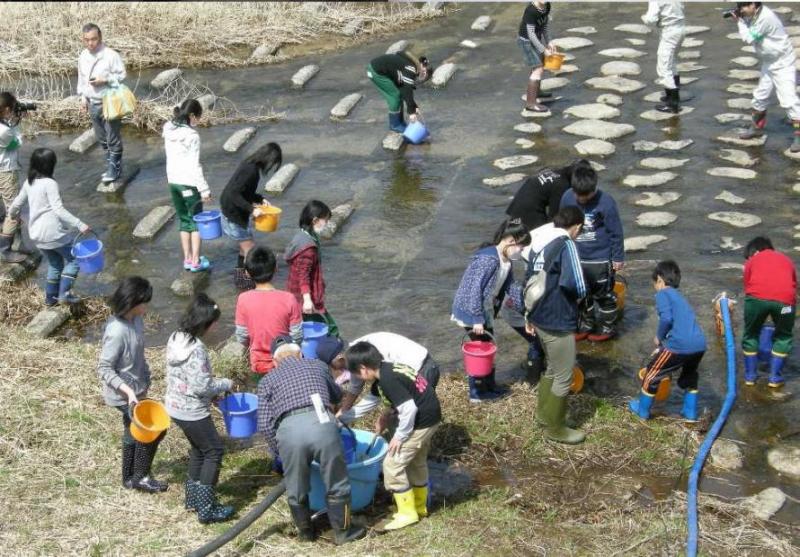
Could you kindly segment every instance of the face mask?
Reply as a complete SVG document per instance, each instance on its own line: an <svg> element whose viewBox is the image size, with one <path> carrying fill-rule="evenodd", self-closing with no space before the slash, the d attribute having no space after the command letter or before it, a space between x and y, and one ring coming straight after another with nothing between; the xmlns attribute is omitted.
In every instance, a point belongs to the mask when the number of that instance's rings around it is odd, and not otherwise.
<svg viewBox="0 0 800 557"><path fill-rule="evenodd" d="M509 252L508 259L511 261L518 261L522 260L521 251L514 251L510 253Z"/></svg>
<svg viewBox="0 0 800 557"><path fill-rule="evenodd" d="M312 226L315 233L320 234L327 224L327 221L318 221L316 225Z"/></svg>

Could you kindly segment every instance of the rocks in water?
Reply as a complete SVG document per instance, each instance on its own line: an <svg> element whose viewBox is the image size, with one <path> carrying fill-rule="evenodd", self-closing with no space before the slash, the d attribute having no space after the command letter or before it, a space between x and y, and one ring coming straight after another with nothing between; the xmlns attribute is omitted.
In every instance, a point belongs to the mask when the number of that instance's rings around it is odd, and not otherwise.
<svg viewBox="0 0 800 557"><path fill-rule="evenodd" d="M720 200L730 204L737 205L744 203L746 199L738 196L726 190L724 190L714 198L717 200Z"/></svg>
<svg viewBox="0 0 800 557"><path fill-rule="evenodd" d="M352 93L342 98L331 110L330 115L331 119L341 119L346 118L358 102L362 99L363 95L357 92L356 93Z"/></svg>
<svg viewBox="0 0 800 557"><path fill-rule="evenodd" d="M575 144L575 148L580 155L585 156L590 156L594 155L599 156L607 156L613 154L616 149L612 143L598 139L586 139Z"/></svg>
<svg viewBox="0 0 800 557"><path fill-rule="evenodd" d="M265 191L272 193L282 193L292 182L299 172L299 167L293 163L289 163L284 165L269 179L265 185Z"/></svg>
<svg viewBox="0 0 800 557"><path fill-rule="evenodd" d="M660 193L654 192L643 192L634 202L636 205L648 207L660 207L678 200L681 196L681 194L677 192L664 192Z"/></svg>
<svg viewBox="0 0 800 557"><path fill-rule="evenodd" d="M321 231L320 236L323 239L329 240L338 232L351 216L354 211L353 203L346 203L334 207L331 211L331 217L323 230Z"/></svg>
<svg viewBox="0 0 800 557"><path fill-rule="evenodd" d="M639 214L636 219L637 225L642 227L655 228L667 226L677 220L677 215L664 211L650 211Z"/></svg>
<svg viewBox="0 0 800 557"><path fill-rule="evenodd" d="M600 73L606 76L614 75L618 75L622 76L627 75L639 75L641 72L641 68L638 63L627 61L615 61L607 62L602 65L600 69Z"/></svg>
<svg viewBox="0 0 800 557"><path fill-rule="evenodd" d="M597 172L603 171L607 167L595 161L591 160L589 162L591 167Z"/></svg>
<svg viewBox="0 0 800 557"><path fill-rule="evenodd" d="M204 114L213 110L217 101L217 97L212 93L208 93L197 97L196 101L197 100L203 108Z"/></svg>
<svg viewBox="0 0 800 557"><path fill-rule="evenodd" d="M754 46L750 45L746 45L748 46L744 46L739 49L743 52L755 54L756 51Z"/></svg>
<svg viewBox="0 0 800 557"><path fill-rule="evenodd" d="M724 470L732 471L740 469L743 464L743 456L741 450L737 444L727 439L719 438L714 443L710 452L710 464L715 467Z"/></svg>
<svg viewBox="0 0 800 557"><path fill-rule="evenodd" d="M281 45L279 42L270 42L259 45L251 54L249 60L252 63L261 63L269 61L274 56L275 56Z"/></svg>
<svg viewBox="0 0 800 557"><path fill-rule="evenodd" d="M763 146L766 142L767 138L766 134L750 139L742 139L738 136L747 130L744 129L736 129L731 132L715 137L716 140L725 143L744 146Z"/></svg>
<svg viewBox="0 0 800 557"><path fill-rule="evenodd" d="M733 237L727 236L722 236L720 244L720 249L728 251L736 251L740 250L743 246L741 244L734 242Z"/></svg>
<svg viewBox="0 0 800 557"><path fill-rule="evenodd" d="M767 456L768 463L771 467L779 472L796 478L800 478L800 448L787 446L779 446L768 451Z"/></svg>
<svg viewBox="0 0 800 557"><path fill-rule="evenodd" d="M406 50L409 46L409 41L403 39L395 42L386 49L386 54L395 54Z"/></svg>
<svg viewBox="0 0 800 557"><path fill-rule="evenodd" d="M642 167L660 170L666 170L683 166L683 165L691 159L679 159L659 157L649 157L641 160L640 164Z"/></svg>
<svg viewBox="0 0 800 557"><path fill-rule="evenodd" d="M567 33L574 33L586 35L593 34L597 33L597 29L592 26L585 26L572 28L566 30Z"/></svg>
<svg viewBox="0 0 800 557"><path fill-rule="evenodd" d="M603 103L590 103L592 104L575 105L566 109L563 113L581 119L597 119L601 120L619 117L620 113L618 109Z"/></svg>
<svg viewBox="0 0 800 557"><path fill-rule="evenodd" d="M759 80L761 75L760 71L756 70L750 70L734 69L728 71L727 77L730 79L746 81L755 81Z"/></svg>
<svg viewBox="0 0 800 557"><path fill-rule="evenodd" d="M664 171L649 175L639 175L633 174L626 176L623 180L624 185L635 188L640 187L650 187L662 185L671 181L677 178L677 174L667 171Z"/></svg>
<svg viewBox="0 0 800 557"><path fill-rule="evenodd" d="M566 37L560 37L553 40L552 42L559 50L568 51L587 47L595 44L590 40L583 37L572 37L568 36Z"/></svg>
<svg viewBox="0 0 800 557"><path fill-rule="evenodd" d="M83 154L98 142L97 141L93 129L90 129L85 131L70 143L69 150L76 153Z"/></svg>
<svg viewBox="0 0 800 557"><path fill-rule="evenodd" d="M754 171L749 169L734 167L715 167L705 171L709 175L719 177L740 179L745 180L749 180L754 179L758 174Z"/></svg>
<svg viewBox="0 0 800 557"><path fill-rule="evenodd" d="M230 152L236 152L256 134L256 127L247 127L237 131L229 137L223 146L223 150Z"/></svg>
<svg viewBox="0 0 800 557"><path fill-rule="evenodd" d="M468 39L463 39L459 44L459 46L466 48L473 49L477 48L479 46L478 43Z"/></svg>
<svg viewBox="0 0 800 557"><path fill-rule="evenodd" d="M402 134L393 132L391 132L382 140L382 146L384 149L396 151L400 149L404 142L404 138Z"/></svg>
<svg viewBox="0 0 800 557"><path fill-rule="evenodd" d="M69 307L65 306L56 306L44 309L35 315L25 328L26 333L38 338L46 338L51 335L70 318L71 314Z"/></svg>
<svg viewBox="0 0 800 557"><path fill-rule="evenodd" d="M696 48L700 47L704 45L704 41L702 40L696 39L692 37L686 37L680 45L684 48Z"/></svg>
<svg viewBox="0 0 800 557"><path fill-rule="evenodd" d="M647 250L651 245L662 242L667 240L667 237L662 235L648 235L644 236L626 237L624 241L624 248L625 252L638 252Z"/></svg>
<svg viewBox="0 0 800 557"><path fill-rule="evenodd" d="M206 289L209 283L210 278L210 274L206 272L199 272L195 273L185 272L182 275L173 281L170 287L173 293L180 297L190 297L197 293Z"/></svg>
<svg viewBox="0 0 800 557"><path fill-rule="evenodd" d="M634 46L643 46L646 44L646 40L635 38L626 38L625 41Z"/></svg>
<svg viewBox="0 0 800 557"><path fill-rule="evenodd" d="M675 151L680 150L692 144L694 140L688 139L674 141L666 140L659 143L643 140L637 141L632 144L635 151L640 151L649 152L657 149L661 149Z"/></svg>
<svg viewBox="0 0 800 557"><path fill-rule="evenodd" d="M518 155L496 159L493 163L494 166L502 170L507 170L524 166L528 166L538 161L538 157L534 155Z"/></svg>
<svg viewBox="0 0 800 557"><path fill-rule="evenodd" d="M548 110L547 112L536 112L524 109L521 112L521 116L524 118L533 118L537 119L542 118L547 118L552 116L552 112Z"/></svg>
<svg viewBox="0 0 800 557"><path fill-rule="evenodd" d="M631 33L635 34L646 35L651 33L651 29L649 26L642 24L622 24L615 26L613 30L625 33Z"/></svg>
<svg viewBox="0 0 800 557"><path fill-rule="evenodd" d="M320 69L318 65L310 64L299 69L293 76L291 79L292 86L296 88L301 88L318 73Z"/></svg>
<svg viewBox="0 0 800 557"><path fill-rule="evenodd" d="M155 89L162 89L177 79L182 76L182 71L178 68L172 68L161 72L150 82L150 86Z"/></svg>
<svg viewBox="0 0 800 557"><path fill-rule="evenodd" d="M737 83L730 84L726 89L727 92L735 94L743 94L747 95L753 92L758 85L754 83ZM740 108L739 106L734 108ZM744 109L748 109L745 106Z"/></svg>
<svg viewBox="0 0 800 557"><path fill-rule="evenodd" d="M475 19L471 25L470 29L478 31L486 31L491 24L492 20L490 16L486 15L481 15Z"/></svg>
<svg viewBox="0 0 800 557"><path fill-rule="evenodd" d="M618 95L611 93L605 93L598 96L596 100L598 104L599 103L605 104L613 106L619 106L623 104L623 99Z"/></svg>
<svg viewBox="0 0 800 557"><path fill-rule="evenodd" d="M515 144L519 146L520 148L525 149L529 149L535 146L535 142L524 138L519 138L515 140Z"/></svg>
<svg viewBox="0 0 800 557"><path fill-rule="evenodd" d="M455 74L457 67L454 63L445 63L435 69L431 80L433 88L441 88L445 86L453 76Z"/></svg>
<svg viewBox="0 0 800 557"><path fill-rule="evenodd" d="M656 110L655 109L646 111L640 114L640 118L651 121L661 121L680 116L683 116L694 111L694 107L684 106L680 106L678 113L667 113Z"/></svg>
<svg viewBox="0 0 800 557"><path fill-rule="evenodd" d="M557 75L573 73L581 70L578 66L570 64L563 64L559 70L554 70L550 73Z"/></svg>
<svg viewBox="0 0 800 557"><path fill-rule="evenodd" d="M591 119L577 121L563 128L564 132L574 135L582 136L605 140L609 139L618 138L635 132L635 127L629 124L624 124L614 123L602 120Z"/></svg>
<svg viewBox="0 0 800 557"><path fill-rule="evenodd" d="M711 27L704 26L700 26L686 25L685 30L686 35L696 34L709 31Z"/></svg>
<svg viewBox="0 0 800 557"><path fill-rule="evenodd" d="M627 47L621 47L617 48L613 48L601 50L598 54L608 57L617 58L634 59L646 55L646 52Z"/></svg>
<svg viewBox="0 0 800 557"><path fill-rule="evenodd" d="M787 148L787 149L783 151L783 154L787 157L794 160L800 160L800 152L791 152L791 150Z"/></svg>
<svg viewBox="0 0 800 557"><path fill-rule="evenodd" d="M759 63L757 58L749 56L740 56L732 59L731 60L732 63L745 67L751 67L755 66Z"/></svg>
<svg viewBox="0 0 800 557"><path fill-rule="evenodd" d="M555 77L551 78L547 78L542 80L540 86L542 91L548 91L563 87L569 83L569 79L560 77Z"/></svg>
<svg viewBox="0 0 800 557"><path fill-rule="evenodd" d="M750 121L752 117L748 114L736 113L723 113L715 116L715 119L720 123L724 124L733 122L738 121Z"/></svg>
<svg viewBox="0 0 800 557"><path fill-rule="evenodd" d="M781 509L787 499L786 494L776 487L769 487L757 494L746 498L740 503L743 508L751 512L753 515L762 520L768 520Z"/></svg>
<svg viewBox="0 0 800 557"><path fill-rule="evenodd" d="M682 51L678 53L678 58L687 60L698 59L702 56L700 51L685 50L687 51Z"/></svg>
<svg viewBox="0 0 800 557"><path fill-rule="evenodd" d="M730 108L744 110L750 110L752 101L750 98L733 98L726 101L727 106Z"/></svg>
<svg viewBox="0 0 800 557"><path fill-rule="evenodd" d="M121 191L137 177L141 169L137 164L130 164L123 166L121 176L116 180L112 182L106 182L100 181L96 188L96 191L102 193L116 193Z"/></svg>
<svg viewBox="0 0 800 557"><path fill-rule="evenodd" d="M492 187L500 187L522 181L526 179L528 175L521 173L511 173L502 176L487 178L485 178L481 181L486 185Z"/></svg>
<svg viewBox="0 0 800 557"><path fill-rule="evenodd" d="M745 151L734 149L719 149L718 156L720 159L734 163L744 167L753 167L760 159L752 157Z"/></svg>
<svg viewBox="0 0 800 557"><path fill-rule="evenodd" d="M747 228L758 225L762 222L762 219L756 215L732 211L709 213L708 218L715 221L724 223L739 228Z"/></svg>
<svg viewBox="0 0 800 557"><path fill-rule="evenodd" d="M679 73L683 73L703 70L708 69L708 67L697 63L694 61L690 61L688 62L682 62L677 64L676 68Z"/></svg>
<svg viewBox="0 0 800 557"><path fill-rule="evenodd" d="M157 234L175 215L175 208L171 205L165 205L153 208L136 226L133 232L133 237L144 239L153 239Z"/></svg>
<svg viewBox="0 0 800 557"><path fill-rule="evenodd" d="M588 79L583 83L593 89L606 90L613 91L619 93L630 93L638 91L646 87L642 82L619 76L606 76L604 77L596 77Z"/></svg>
<svg viewBox="0 0 800 557"><path fill-rule="evenodd" d="M514 130L523 133L536 133L541 132L542 128L540 125L534 122L530 122L526 123L519 124L514 126Z"/></svg>

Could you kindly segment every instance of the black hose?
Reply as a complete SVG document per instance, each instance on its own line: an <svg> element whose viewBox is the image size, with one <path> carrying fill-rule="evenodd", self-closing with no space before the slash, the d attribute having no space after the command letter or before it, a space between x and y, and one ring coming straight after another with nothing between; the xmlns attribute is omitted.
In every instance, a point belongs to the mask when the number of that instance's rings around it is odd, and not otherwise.
<svg viewBox="0 0 800 557"><path fill-rule="evenodd" d="M282 496L286 489L283 480L268 493L265 499L252 509L229 529L221 535L199 548L189 553L186 557L205 557L223 546L232 540L253 523L257 519L273 504Z"/></svg>

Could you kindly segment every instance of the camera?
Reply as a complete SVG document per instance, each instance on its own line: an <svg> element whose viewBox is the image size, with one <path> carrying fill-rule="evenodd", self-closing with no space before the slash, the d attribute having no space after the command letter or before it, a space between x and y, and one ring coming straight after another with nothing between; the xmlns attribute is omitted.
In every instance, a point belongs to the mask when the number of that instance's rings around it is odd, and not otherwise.
<svg viewBox="0 0 800 557"><path fill-rule="evenodd" d="M730 18L735 15L737 18L741 16L740 12L738 8L732 8L734 9L729 9L722 12L723 18Z"/></svg>
<svg viewBox="0 0 800 557"><path fill-rule="evenodd" d="M18 101L14 106L14 111L16 115L21 115L29 111L33 111L37 110L37 104L30 102L22 102Z"/></svg>

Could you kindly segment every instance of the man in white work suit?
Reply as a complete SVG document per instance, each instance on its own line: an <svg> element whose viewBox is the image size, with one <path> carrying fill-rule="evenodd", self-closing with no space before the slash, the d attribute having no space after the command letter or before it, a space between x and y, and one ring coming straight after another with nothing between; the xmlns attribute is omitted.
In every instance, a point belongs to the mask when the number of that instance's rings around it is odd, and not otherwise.
<svg viewBox="0 0 800 557"><path fill-rule="evenodd" d="M760 2L737 2L737 8L731 13L731 18L737 22L740 36L744 42L755 47L756 54L761 62L761 76L753 95L752 105L753 109L752 122L749 128L739 136L743 139L751 139L764 134L768 102L774 88L776 92L780 106L786 110L794 128L794 139L790 148L791 152L800 152L800 103L796 90L796 56L793 45L786 32L782 23L775 13Z"/></svg>
<svg viewBox="0 0 800 557"><path fill-rule="evenodd" d="M677 52L685 36L685 27L683 3L676 0L660 0L648 2L648 11L641 18L645 24L658 26L661 30L660 40L657 52L657 72L659 79L665 90L665 94L661 99L664 103L656 106L656 110L668 113L679 113L680 92L680 77L677 72L676 63Z"/></svg>

